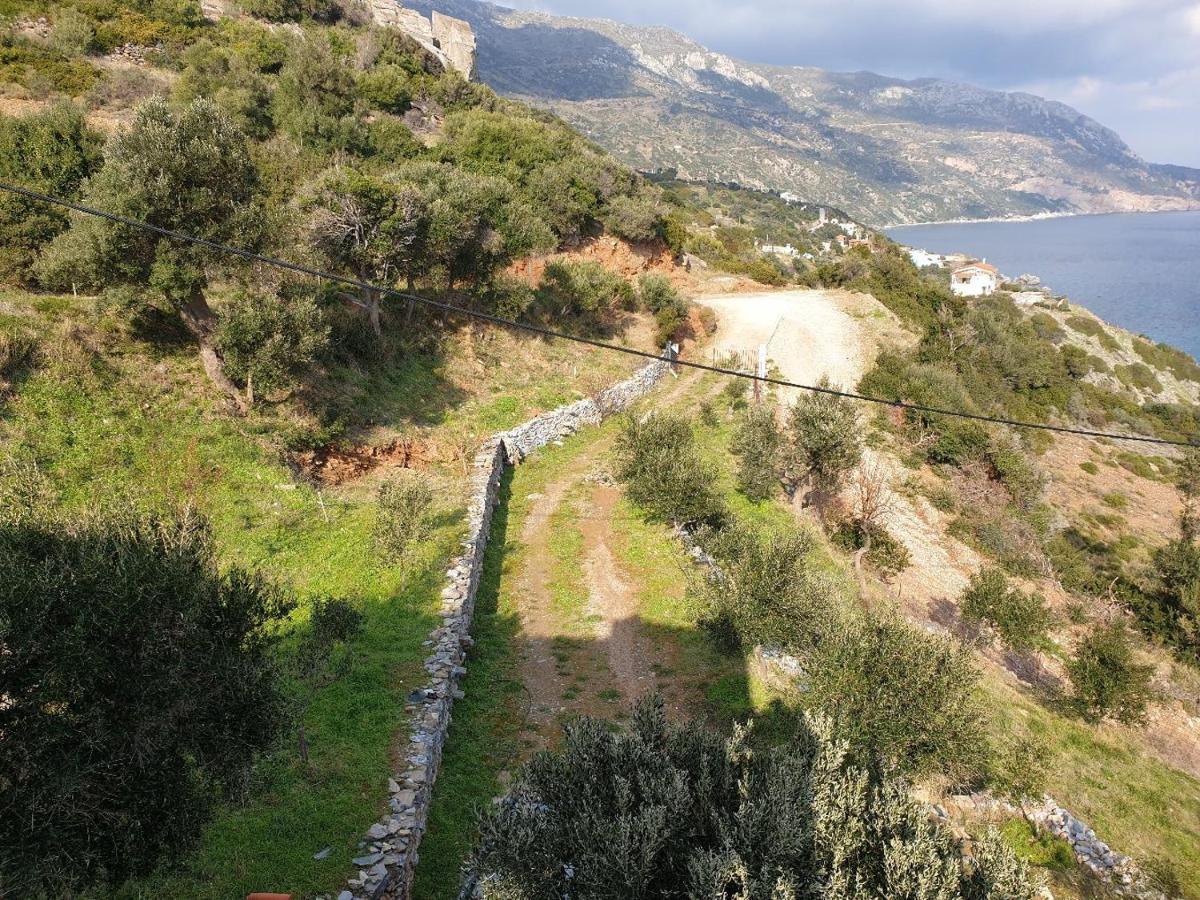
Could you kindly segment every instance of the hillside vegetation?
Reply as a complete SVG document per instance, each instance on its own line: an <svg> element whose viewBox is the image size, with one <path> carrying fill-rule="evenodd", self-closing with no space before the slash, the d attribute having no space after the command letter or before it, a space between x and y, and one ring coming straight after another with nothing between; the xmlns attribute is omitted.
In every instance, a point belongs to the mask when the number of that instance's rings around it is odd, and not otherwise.
<svg viewBox="0 0 1200 900"><path fill-rule="evenodd" d="M12 115L0 118L0 178L166 229L323 269L359 284L327 283L128 225L0 194L0 894L224 898L270 889L310 898L338 894L382 809L410 694L423 685L448 562L460 549L471 461L483 438L629 375L633 359L471 322L478 311L652 350L671 340L703 353L715 318L692 305L691 292L739 282L704 270L871 293L919 340L879 355L860 388L890 398L986 413L1187 438L1200 422L1185 390L1195 362L1152 343L1106 348L1103 325L1017 309L1002 295L968 306L877 234L845 254L815 206L730 186L643 179L556 119L460 78L398 31L372 26L353 4L250 2L241 16L210 22L187 0L4 2L0 71ZM1040 778L1044 764L1106 765L1132 788L1094 788L1111 824L1194 892L1194 811L1169 812L1195 785L1135 738L1165 683L1183 697L1190 688L1163 660L1196 664L1198 468L1190 456L1105 455L1104 461L1180 487L1179 529L1157 544L1122 533L1123 494L1084 516L1050 507L1041 466L1049 441L939 416L891 414L868 426L848 401L812 394L785 410L774 394L750 409L745 383L684 375L633 413L552 447L504 481L487 559L477 635L418 873L418 896L455 897L465 859L494 897L563 892L577 870L594 897L628 889L670 897L685 874L695 893L777 898L857 885L873 895L1028 899L1037 891L1010 833L1006 844L972 821L970 843L913 803L911 785L1034 796L1048 782L1090 798L1088 778ZM885 516L865 462L883 452L903 458L921 490L955 515L954 532L991 561L961 601L968 633L926 633L881 588L914 562ZM1016 654L1044 654L1062 690L1016 690L976 664L991 633ZM1066 624L1035 589L1050 576L1087 606ZM557 793L579 832L546 834L540 804ZM1009 718L1059 741L1052 753L1005 738ZM806 689L781 678L763 649L798 661ZM626 731L592 720L620 718L652 686L663 699L643 701ZM796 258L764 258L763 243L792 243ZM478 813L507 785L512 796L480 820ZM585 713L557 752L558 726ZM635 279L610 261L636 259Z"/></svg>

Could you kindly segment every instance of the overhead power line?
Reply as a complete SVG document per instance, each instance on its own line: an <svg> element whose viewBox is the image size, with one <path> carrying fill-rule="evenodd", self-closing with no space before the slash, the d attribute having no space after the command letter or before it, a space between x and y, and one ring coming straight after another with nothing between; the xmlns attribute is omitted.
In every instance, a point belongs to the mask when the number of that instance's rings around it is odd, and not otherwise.
<svg viewBox="0 0 1200 900"><path fill-rule="evenodd" d="M0 181L0 190L127 226L136 228L240 258L315 278L417 303L445 312L548 338L569 341L631 356L654 360L664 359L661 354L636 349L505 318L359 280L220 243ZM674 364L693 369L773 385L886 406L899 409L1032 430L1037 430L1095 438L1194 448L1200 446L1199 442L1114 433L1005 418L936 407L856 393L818 385L807 385L769 376L763 376L724 367L675 358Z"/></svg>

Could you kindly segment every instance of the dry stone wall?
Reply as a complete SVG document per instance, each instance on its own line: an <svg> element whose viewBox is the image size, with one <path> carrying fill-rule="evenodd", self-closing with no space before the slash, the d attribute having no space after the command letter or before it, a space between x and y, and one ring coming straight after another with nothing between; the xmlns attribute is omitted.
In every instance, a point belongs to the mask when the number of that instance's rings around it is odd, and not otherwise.
<svg viewBox="0 0 1200 900"><path fill-rule="evenodd" d="M388 809L384 816L370 827L353 862L357 871L337 900L405 900L409 896L420 843L427 821L431 797L449 727L453 702L463 696L460 684L472 639L469 633L492 519L504 470L538 449L596 423L647 394L669 369L668 363L656 360L594 398L581 400L543 414L507 432L492 436L482 446L473 460L467 516L468 527L462 554L451 562L441 594L441 625L428 637L429 655L424 664L430 680L407 697L408 737L397 754L399 768L388 781Z"/></svg>

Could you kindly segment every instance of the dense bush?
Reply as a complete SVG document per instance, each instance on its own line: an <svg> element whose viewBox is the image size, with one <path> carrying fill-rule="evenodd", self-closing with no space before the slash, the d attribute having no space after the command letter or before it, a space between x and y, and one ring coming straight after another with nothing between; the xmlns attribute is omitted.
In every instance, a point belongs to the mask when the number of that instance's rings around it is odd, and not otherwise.
<svg viewBox="0 0 1200 900"><path fill-rule="evenodd" d="M508 796L482 816L479 843L467 864L468 884L478 885L484 898L669 898L772 900L828 896L1032 900L1038 889L1023 866L992 834L978 844L969 863L950 833L929 822L925 810L908 796L905 785L882 777L875 769L856 769L821 718L804 721L792 742L776 750L751 751L743 730L726 740L694 724L668 725L661 700L642 703L635 711L629 732L615 734L606 722L584 719L568 725L562 751L537 755L521 769Z"/></svg>
<svg viewBox="0 0 1200 900"><path fill-rule="evenodd" d="M748 498L758 501L769 499L778 493L785 446L783 435L777 423L775 405L771 403L762 403L747 408L741 417L731 443L731 452L738 457L737 481L738 487Z"/></svg>
<svg viewBox="0 0 1200 900"><path fill-rule="evenodd" d="M686 327L691 304L679 294L666 276L655 273L644 273L639 277L638 292L642 306L654 315L657 328L656 339L657 346L664 346L667 341L677 341Z"/></svg>
<svg viewBox="0 0 1200 900"><path fill-rule="evenodd" d="M1134 596L1133 606L1143 627L1173 646L1184 659L1200 665L1200 451L1189 451L1178 464L1177 482L1183 502L1178 536L1154 552L1149 591Z"/></svg>
<svg viewBox="0 0 1200 900"><path fill-rule="evenodd" d="M919 775L940 772L960 781L977 775L983 763L983 724L975 693L978 677L969 650L941 637L924 632L897 617L870 615L830 632L808 664L808 701L831 717L837 735L848 741L853 751L865 759L882 758L904 771Z"/></svg>
<svg viewBox="0 0 1200 900"><path fill-rule="evenodd" d="M762 529L736 522L720 531L700 535L704 548L716 558L719 569L705 572L693 581L692 592L701 613L701 624L727 649L765 645L808 653L819 644L824 633L837 626L837 592L828 579L814 572L808 558L814 544L810 534L797 528Z"/></svg>
<svg viewBox="0 0 1200 900"><path fill-rule="evenodd" d="M375 546L385 560L394 563L401 561L412 546L426 535L430 526L429 514L433 503L433 493L427 482L419 477L414 476L386 482L378 489L376 519L373 533Z"/></svg>
<svg viewBox="0 0 1200 900"><path fill-rule="evenodd" d="M1144 720L1146 708L1152 697L1150 681L1154 666L1136 664L1128 630L1119 622L1095 628L1081 641L1067 667L1074 693L1074 701L1082 715L1095 722L1108 717L1127 724L1134 724Z"/></svg>
<svg viewBox="0 0 1200 900"><path fill-rule="evenodd" d="M817 490L824 492L834 492L861 457L861 432L857 412L850 400L827 393L811 392L800 397L794 405L791 415L791 435L801 464ZM833 387L827 376L823 376L817 387L829 389Z"/></svg>
<svg viewBox="0 0 1200 900"><path fill-rule="evenodd" d="M0 179L65 199L76 199L84 179L98 168L100 160L100 138L86 127L81 112L73 105L62 103L43 111L20 117L0 117ZM42 247L68 226L66 210L3 191L0 195L0 280L20 282L31 280L31 264Z"/></svg>
<svg viewBox="0 0 1200 900"><path fill-rule="evenodd" d="M659 237L662 227L662 218L657 205L653 198L647 195L629 196L615 196L610 202L603 220L607 231L632 242L647 242Z"/></svg>
<svg viewBox="0 0 1200 900"><path fill-rule="evenodd" d="M687 419L668 413L651 413L643 417L629 416L616 445L619 478L625 482L629 497L655 519L681 524L719 523L724 518L724 508L715 487L716 474L712 466L703 460L696 445L691 423Z"/></svg>
<svg viewBox="0 0 1200 900"><path fill-rule="evenodd" d="M985 568L973 576L960 601L960 608L965 621L977 624L985 623L995 629L1003 641L1014 649L1026 650L1043 644L1050 617L1043 598L1037 594L1027 594L1010 586L1002 570L995 568Z"/></svg>
<svg viewBox="0 0 1200 900"><path fill-rule="evenodd" d="M0 880L15 896L68 895L75 886L113 882L151 868L164 855L184 849L194 841L221 793L239 789L256 752L272 744L286 720L267 626L287 610L279 593L243 569L218 569L208 528L193 515L157 519L124 514L109 518L68 521L8 520L0 525L0 732Z"/></svg>
<svg viewBox="0 0 1200 900"><path fill-rule="evenodd" d="M540 308L557 322L568 321L587 331L607 331L613 329L621 312L632 308L636 295L631 284L620 275L610 271L596 261L557 259L547 265L537 293L537 302Z"/></svg>

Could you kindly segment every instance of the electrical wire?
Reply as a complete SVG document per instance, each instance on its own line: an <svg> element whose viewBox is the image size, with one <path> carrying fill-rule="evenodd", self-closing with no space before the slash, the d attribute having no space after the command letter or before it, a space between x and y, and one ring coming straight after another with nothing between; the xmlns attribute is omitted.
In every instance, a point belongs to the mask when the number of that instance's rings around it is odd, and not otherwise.
<svg viewBox="0 0 1200 900"><path fill-rule="evenodd" d="M137 228L236 257L315 278L421 304L433 309L552 339L571 341L596 348L651 360L667 359L659 354L505 318L359 280L220 243L0 181L0 190L130 227ZM1200 447L1200 441L1183 441L1140 435L1130 435L1018 420L942 408L873 396L816 385L807 385L769 376L763 376L728 368L680 359L669 359L673 365L762 383L928 414L945 416L1017 428L1045 431L1087 437L1193 448Z"/></svg>

